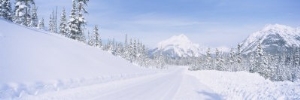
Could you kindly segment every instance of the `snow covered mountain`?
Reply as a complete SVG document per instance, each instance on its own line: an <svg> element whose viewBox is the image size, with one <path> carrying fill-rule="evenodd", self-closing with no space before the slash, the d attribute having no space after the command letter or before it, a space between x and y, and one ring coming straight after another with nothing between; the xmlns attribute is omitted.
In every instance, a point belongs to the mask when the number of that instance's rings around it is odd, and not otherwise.
<svg viewBox="0 0 300 100"><path fill-rule="evenodd" d="M245 40L241 43L241 48L243 53L247 54L255 50L256 49L258 44L261 43L263 50L266 52L273 54L279 51L287 50L288 51L292 50L293 47L300 47L300 28L291 28L293 27L277 24L273 24L275 25L267 25L262 29L259 31L252 34Z"/></svg>
<svg viewBox="0 0 300 100"><path fill-rule="evenodd" d="M179 57L193 57L191 56L197 57L201 54L203 50L199 48L199 45L192 42L188 39L188 37L183 34L181 34L179 35L173 36L170 38L166 40L159 42L156 48L150 51L150 54L154 55L157 54L161 53L166 56L174 58Z"/></svg>

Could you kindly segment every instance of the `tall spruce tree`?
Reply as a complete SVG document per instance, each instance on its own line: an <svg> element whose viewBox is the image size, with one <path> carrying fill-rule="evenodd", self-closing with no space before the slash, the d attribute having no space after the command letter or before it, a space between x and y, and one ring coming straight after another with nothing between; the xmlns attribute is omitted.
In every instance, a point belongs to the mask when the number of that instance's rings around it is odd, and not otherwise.
<svg viewBox="0 0 300 100"><path fill-rule="evenodd" d="M44 30L45 30L44 19L45 18L41 18L40 22L39 20L38 28Z"/></svg>
<svg viewBox="0 0 300 100"><path fill-rule="evenodd" d="M93 38L91 39L93 39L92 42L93 46L100 47L101 47L99 40L100 36L99 38L98 28L97 24L94 28Z"/></svg>
<svg viewBox="0 0 300 100"><path fill-rule="evenodd" d="M61 16L59 29L59 33L65 36L67 36L68 30L67 22L65 8L63 8Z"/></svg>
<svg viewBox="0 0 300 100"><path fill-rule="evenodd" d="M10 0L0 0L1 1L0 4L0 17L1 17L7 20L12 21L12 11L11 4Z"/></svg>
<svg viewBox="0 0 300 100"><path fill-rule="evenodd" d="M34 5L32 9L31 21L29 26L32 27L38 27L38 19L37 10L38 8Z"/></svg>
<svg viewBox="0 0 300 100"><path fill-rule="evenodd" d="M70 38L77 40L80 40L82 34L81 33L79 27L79 21L77 15L78 11L76 5L76 1L74 0L72 0L73 4L72 3L72 8L70 18L68 23L69 25L70 34Z"/></svg>
<svg viewBox="0 0 300 100"><path fill-rule="evenodd" d="M29 22L28 22L31 17L30 16L30 10L31 6L35 4L34 0L16 0L14 13L15 15L13 21L16 23L23 25L28 26Z"/></svg>

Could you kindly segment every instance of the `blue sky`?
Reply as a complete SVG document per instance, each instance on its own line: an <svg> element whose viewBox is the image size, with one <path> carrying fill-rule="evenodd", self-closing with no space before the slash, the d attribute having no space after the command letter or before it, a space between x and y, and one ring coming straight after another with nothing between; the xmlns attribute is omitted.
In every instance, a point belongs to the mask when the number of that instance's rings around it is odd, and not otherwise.
<svg viewBox="0 0 300 100"><path fill-rule="evenodd" d="M183 34L187 35L193 42L206 46L213 47L227 46L228 47L234 47L252 33L261 29L267 24L276 24L274 23L282 24L294 27L300 27L300 0L89 0L88 7L89 14L85 16L88 21L88 29L92 31L91 27L98 24L100 28L99 31L103 39L114 38L120 41L124 41L124 35L127 34L132 38L138 38L150 47L155 47L157 43L174 35ZM72 0L35 0L39 8L38 12L40 16L48 20L52 9L53 9L57 6L60 14L62 6L66 8L69 16Z"/></svg>

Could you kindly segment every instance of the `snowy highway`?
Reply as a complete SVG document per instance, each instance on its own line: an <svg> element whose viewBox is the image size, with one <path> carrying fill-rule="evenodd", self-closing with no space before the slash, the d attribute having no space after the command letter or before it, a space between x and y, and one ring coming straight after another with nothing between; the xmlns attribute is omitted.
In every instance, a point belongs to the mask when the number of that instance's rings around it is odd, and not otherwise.
<svg viewBox="0 0 300 100"><path fill-rule="evenodd" d="M21 99L34 99L39 100L39 99L72 100L76 99L93 100L193 100L212 99L217 100L222 98L204 85L200 83L197 79L192 76L185 74L187 70L184 68L177 68L169 71L164 72L151 75L138 77L129 79L119 80L111 82L98 84L70 89L59 91L55 91L42 94L35 96L28 96Z"/></svg>

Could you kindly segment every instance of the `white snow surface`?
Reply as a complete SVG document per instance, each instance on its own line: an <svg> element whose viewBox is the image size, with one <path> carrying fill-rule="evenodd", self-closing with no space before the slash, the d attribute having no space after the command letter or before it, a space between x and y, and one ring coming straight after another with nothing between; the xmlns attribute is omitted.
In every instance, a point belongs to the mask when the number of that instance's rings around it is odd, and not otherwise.
<svg viewBox="0 0 300 100"><path fill-rule="evenodd" d="M186 74L193 76L195 76L201 83L205 85L218 94L220 94L223 99L230 100L299 100L300 98L300 82L292 82L288 81L280 82L273 82L269 80L267 80L262 77L257 73L241 72L226 72L210 70L205 70L203 71L190 71Z"/></svg>
<svg viewBox="0 0 300 100"><path fill-rule="evenodd" d="M56 91L50 92L43 94L34 96L34 95L25 96L21 99L39 100L43 99L68 100L72 100L76 99L81 100L218 100L222 99L221 96L215 93L207 87L199 82L197 79L192 76L186 74L187 70L181 67L182 68L176 68L172 69L156 74L140 77L133 78L124 80L119 80L106 83L91 85L72 89L61 91Z"/></svg>
<svg viewBox="0 0 300 100"><path fill-rule="evenodd" d="M201 53L202 55L203 50L201 49L200 48L199 44L194 43L189 40L188 37L183 34L179 34L181 35L177 35L173 36L170 38L160 42L158 44L155 51L153 52L161 52L159 51L166 52L173 52L168 54L172 54L176 56L183 57L191 57L193 56L198 57Z"/></svg>
<svg viewBox="0 0 300 100"><path fill-rule="evenodd" d="M35 92L43 90L44 91L48 89L53 89L74 87L86 84L91 84L96 83L104 79L119 78L119 76L126 75L133 77L139 75L144 75L156 72L155 71L138 67L119 57L114 56L95 47L92 47L74 40L69 39L57 34L49 33L35 29L26 28L6 21L0 20L0 76L0 99L6 97L17 97L21 94L35 94Z"/></svg>
<svg viewBox="0 0 300 100"><path fill-rule="evenodd" d="M235 100L254 99L259 100L282 99L300 99L300 82L272 82L267 80L255 73L239 72L224 72L208 70L204 71L188 71L186 66L171 66L164 70L144 69L127 62L120 57L116 57L95 47L88 46L84 44L64 37L60 35L23 27L1 20L0 21L1 28L0 33L0 99L3 100L91 100L221 100L219 99Z"/></svg>

